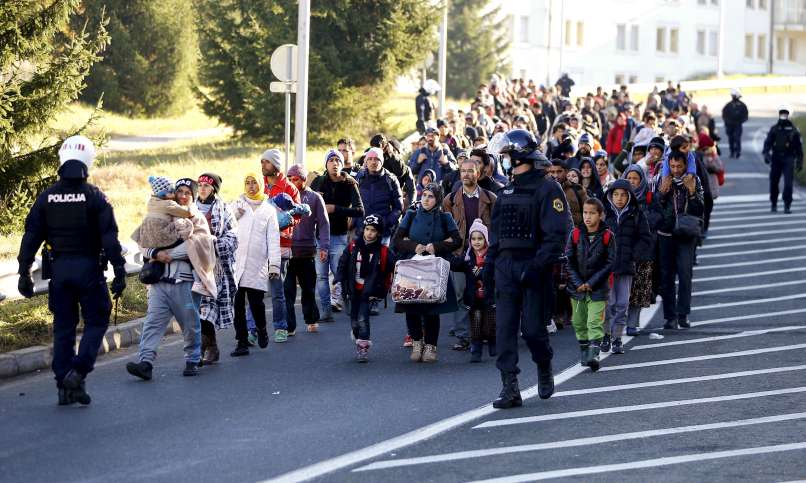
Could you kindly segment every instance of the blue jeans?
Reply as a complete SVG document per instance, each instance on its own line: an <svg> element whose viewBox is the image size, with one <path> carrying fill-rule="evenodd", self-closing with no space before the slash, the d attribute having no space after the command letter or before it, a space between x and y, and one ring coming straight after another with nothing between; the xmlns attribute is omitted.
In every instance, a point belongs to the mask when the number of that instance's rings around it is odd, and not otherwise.
<svg viewBox="0 0 806 483"><path fill-rule="evenodd" d="M280 277L275 279L269 279L268 284L268 294L271 298L273 328L276 330L281 329L286 331L288 327L287 322L286 306L284 288L284 281L286 277L288 262L289 258L281 258Z"/></svg>
<svg viewBox="0 0 806 483"><path fill-rule="evenodd" d="M335 276L338 268L339 259L347 245L347 234L342 235L331 235L330 242L330 247L328 251L328 261L322 262L316 256L316 269L317 277L316 288L319 300L321 317L324 318L332 317L330 279L330 272ZM339 296L340 290L334 289L334 294Z"/></svg>

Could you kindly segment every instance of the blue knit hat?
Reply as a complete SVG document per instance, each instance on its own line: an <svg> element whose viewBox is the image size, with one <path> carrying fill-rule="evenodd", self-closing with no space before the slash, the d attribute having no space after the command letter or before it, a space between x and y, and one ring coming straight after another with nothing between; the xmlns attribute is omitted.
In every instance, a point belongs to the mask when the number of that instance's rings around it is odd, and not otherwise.
<svg viewBox="0 0 806 483"><path fill-rule="evenodd" d="M172 181L166 177L160 176L149 176L148 181L151 186L154 196L160 197L164 197L175 192L174 185Z"/></svg>

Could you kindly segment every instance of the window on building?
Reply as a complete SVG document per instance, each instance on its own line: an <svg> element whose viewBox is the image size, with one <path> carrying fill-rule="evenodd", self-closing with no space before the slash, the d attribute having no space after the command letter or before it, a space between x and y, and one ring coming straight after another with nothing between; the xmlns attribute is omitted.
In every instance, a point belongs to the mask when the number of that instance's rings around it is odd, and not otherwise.
<svg viewBox="0 0 806 483"><path fill-rule="evenodd" d="M638 76L634 74L630 75L629 74L628 80L630 84L634 84L638 82Z"/></svg>
<svg viewBox="0 0 806 483"><path fill-rule="evenodd" d="M656 50L659 52L666 52L666 27L658 27L656 30Z"/></svg>
<svg viewBox="0 0 806 483"><path fill-rule="evenodd" d="M679 28L671 28L670 31L669 47L669 51L673 53L678 53L679 33Z"/></svg>
<svg viewBox="0 0 806 483"><path fill-rule="evenodd" d="M746 0L746 8L753 9L754 7L754 0Z"/></svg>
<svg viewBox="0 0 806 483"><path fill-rule="evenodd" d="M520 16L520 26L519 33L520 31L519 41L525 43L529 43L529 20L530 20L528 16Z"/></svg>
<svg viewBox="0 0 806 483"><path fill-rule="evenodd" d="M776 56L776 60L783 61L785 57L785 41L784 37L780 36L776 36L775 51Z"/></svg>
<svg viewBox="0 0 806 483"><path fill-rule="evenodd" d="M758 0L758 8L761 10L766 10L767 6L767 0Z"/></svg>
<svg viewBox="0 0 806 483"><path fill-rule="evenodd" d="M701 55L705 55L706 51L706 32L703 30L697 30L696 46L696 50L697 54Z"/></svg>
<svg viewBox="0 0 806 483"><path fill-rule="evenodd" d="M639 49L638 45L639 45L639 25L632 25L630 31L630 50L637 52Z"/></svg>
<svg viewBox="0 0 806 483"><path fill-rule="evenodd" d="M614 79L614 83L618 85L620 85L624 84L624 75L622 74L615 74Z"/></svg>
<svg viewBox="0 0 806 483"><path fill-rule="evenodd" d="M719 35L718 31L714 30L709 32L709 41L708 52L710 56L717 56L719 47Z"/></svg>
<svg viewBox="0 0 806 483"><path fill-rule="evenodd" d="M564 43L565 46L570 46L572 42L572 32L571 32L573 24L570 20L566 20L565 22Z"/></svg>
<svg viewBox="0 0 806 483"><path fill-rule="evenodd" d="M761 34L757 38L757 59L766 59L766 55L768 47L766 41L766 35Z"/></svg>
<svg viewBox="0 0 806 483"><path fill-rule="evenodd" d="M616 49L620 51L626 50L626 25L622 24L617 24L617 28Z"/></svg>
<svg viewBox="0 0 806 483"><path fill-rule="evenodd" d="M751 34L746 34L745 37L744 54L745 58L753 58L753 35Z"/></svg>
<svg viewBox="0 0 806 483"><path fill-rule="evenodd" d="M719 0L711 0L711 4L714 5L719 5Z"/></svg>
<svg viewBox="0 0 806 483"><path fill-rule="evenodd" d="M788 40L788 61L791 62L795 62L796 60L796 44L795 39L790 37Z"/></svg>
<svg viewBox="0 0 806 483"><path fill-rule="evenodd" d="M576 31L576 38L577 46L582 47L584 43L584 24L582 21L578 21L576 25L577 30Z"/></svg>

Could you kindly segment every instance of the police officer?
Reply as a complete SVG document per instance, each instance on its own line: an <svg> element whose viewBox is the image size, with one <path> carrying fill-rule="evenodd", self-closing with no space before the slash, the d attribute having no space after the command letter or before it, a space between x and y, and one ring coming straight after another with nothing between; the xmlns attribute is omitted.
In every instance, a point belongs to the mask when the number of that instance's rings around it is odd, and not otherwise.
<svg viewBox="0 0 806 483"><path fill-rule="evenodd" d="M115 276L110 290L117 299L126 287L124 261L112 207L102 192L86 181L96 153L92 141L82 136L73 136L64 141L59 152L60 166L58 170L59 180L38 197L27 217L19 255L19 293L28 298L32 297L34 286L30 271L36 252L44 241L48 254L43 256L43 263L50 261L49 305L54 317L54 336L52 368L57 384L59 405L89 404L91 399L85 388L85 377L93 368L99 348L107 328L112 306L104 275L108 260L113 264ZM80 307L84 322L84 330L77 355L74 350ZM43 268L43 279L48 277Z"/></svg>
<svg viewBox="0 0 806 483"><path fill-rule="evenodd" d="M516 129L508 132L496 147L503 155L503 167L514 175L512 181L500 191L492 213L490 235L490 245L485 263L494 268L485 272L493 273L496 301L498 368L501 373L503 389L493 404L497 409L521 406L522 402L517 379L518 369L518 334L521 333L537 366L539 397L548 399L554 391L551 361L553 354L547 329L553 306L552 267L560 260L569 229L567 203L562 189L558 183L545 175L549 164L544 155L537 150L538 143L535 137L526 130Z"/></svg>
<svg viewBox="0 0 806 483"><path fill-rule="evenodd" d="M748 110L746 104L740 100L741 96L741 92L737 89L732 89L731 94L731 100L723 107L722 116L729 142L730 158L739 158L741 154L742 125L748 120Z"/></svg>
<svg viewBox="0 0 806 483"><path fill-rule="evenodd" d="M771 164L770 179L770 191L771 211L776 213L779 190L779 183L782 173L784 178L784 184L783 197L785 214L790 214L793 192L793 182L794 170L800 171L803 166L803 146L801 136L797 128L789 119L791 112L789 106L781 105L779 109L779 120L770 130L765 140L762 152L766 164Z"/></svg>

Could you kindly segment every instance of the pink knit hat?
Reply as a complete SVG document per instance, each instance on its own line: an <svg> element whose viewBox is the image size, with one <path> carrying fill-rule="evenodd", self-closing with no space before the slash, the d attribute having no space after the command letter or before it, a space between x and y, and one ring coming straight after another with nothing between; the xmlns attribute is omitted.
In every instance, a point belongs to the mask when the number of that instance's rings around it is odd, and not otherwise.
<svg viewBox="0 0 806 483"><path fill-rule="evenodd" d="M482 234L484 238L487 245L489 246L489 242L488 229L484 224L482 220L478 218L476 218L471 225L468 234L468 239L473 232L478 232ZM468 244L468 249L467 254L470 255L473 248Z"/></svg>

